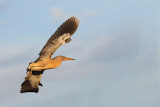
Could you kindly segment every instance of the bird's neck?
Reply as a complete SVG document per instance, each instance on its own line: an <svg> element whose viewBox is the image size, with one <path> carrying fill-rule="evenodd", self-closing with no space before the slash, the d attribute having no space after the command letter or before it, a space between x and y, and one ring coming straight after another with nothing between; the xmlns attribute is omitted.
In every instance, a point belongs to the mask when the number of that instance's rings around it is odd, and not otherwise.
<svg viewBox="0 0 160 107"><path fill-rule="evenodd" d="M52 65L51 63L52 68L56 68L60 66L62 62L62 60L52 59L52 63L51 61Z"/></svg>

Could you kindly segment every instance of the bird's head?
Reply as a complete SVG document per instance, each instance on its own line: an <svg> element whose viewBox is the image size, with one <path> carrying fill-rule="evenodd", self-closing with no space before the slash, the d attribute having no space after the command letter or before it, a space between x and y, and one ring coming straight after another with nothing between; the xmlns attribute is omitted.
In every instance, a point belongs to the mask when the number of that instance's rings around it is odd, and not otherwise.
<svg viewBox="0 0 160 107"><path fill-rule="evenodd" d="M58 56L52 59L55 60L64 61L69 60L74 60L76 59L66 57L64 56Z"/></svg>

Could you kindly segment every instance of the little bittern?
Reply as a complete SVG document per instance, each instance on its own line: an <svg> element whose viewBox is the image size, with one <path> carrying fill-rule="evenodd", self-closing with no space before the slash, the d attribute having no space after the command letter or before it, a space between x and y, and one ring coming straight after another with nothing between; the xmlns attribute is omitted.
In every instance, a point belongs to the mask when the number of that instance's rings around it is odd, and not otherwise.
<svg viewBox="0 0 160 107"><path fill-rule="evenodd" d="M61 65L62 61L69 60L74 60L73 58L69 58L64 56L58 56L54 58L51 58L54 52L62 45L71 41L71 37L77 29L79 24L79 22L77 18L75 17L71 17L63 23L49 39L45 45L42 49L37 60L33 62L29 63L28 67L27 68L27 76L25 78L24 82L22 83L20 92L22 93L27 92L36 92L36 94L39 90L39 85L42 86L42 83L40 81L44 71L48 69L51 69L59 67Z"/></svg>

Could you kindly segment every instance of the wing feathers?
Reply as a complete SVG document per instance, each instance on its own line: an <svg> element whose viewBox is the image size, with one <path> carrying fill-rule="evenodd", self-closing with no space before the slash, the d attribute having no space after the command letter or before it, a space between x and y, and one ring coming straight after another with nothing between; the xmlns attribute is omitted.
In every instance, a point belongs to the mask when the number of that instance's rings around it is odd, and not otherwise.
<svg viewBox="0 0 160 107"><path fill-rule="evenodd" d="M47 58L51 58L51 57L53 54L63 43L60 43L64 41L59 41L59 39L60 37L65 35L70 34L71 37L77 29L79 24L79 22L77 18L76 17L72 17L70 18L63 23L57 30L49 39L45 45L42 49L39 55L39 58L36 60L42 60ZM67 39L66 37L66 41L65 39L66 43L67 43L72 40L68 38L70 38L69 36Z"/></svg>
<svg viewBox="0 0 160 107"><path fill-rule="evenodd" d="M42 84L40 82L43 72L44 71L33 71L30 77L24 81L21 85L21 88L20 92L22 93L29 92L33 92L37 93L39 90L39 85L42 86Z"/></svg>
<svg viewBox="0 0 160 107"><path fill-rule="evenodd" d="M20 92L22 93L29 92L33 92L37 93L39 90L38 85L37 87L33 87L30 82L29 80L26 80L22 83Z"/></svg>

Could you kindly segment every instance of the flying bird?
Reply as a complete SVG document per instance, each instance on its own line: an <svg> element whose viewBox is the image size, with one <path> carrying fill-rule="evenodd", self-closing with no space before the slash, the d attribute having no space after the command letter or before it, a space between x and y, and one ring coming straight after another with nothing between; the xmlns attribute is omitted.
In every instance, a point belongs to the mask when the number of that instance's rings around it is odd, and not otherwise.
<svg viewBox="0 0 160 107"><path fill-rule="evenodd" d="M39 55L38 59L36 61L29 63L28 67L27 68L27 76L26 76L24 81L21 85L21 89L20 92L22 93L29 92L33 92L37 93L39 90L39 86L43 86L41 82L42 81L40 81L44 71L48 69L51 69L59 67L61 65L62 61L70 60L74 60L76 59L66 57L64 56L58 56L54 58L52 58L52 56L57 49L62 45L71 41L71 37L77 29L79 24L79 20L75 17L73 16L64 22L56 31L49 39L45 45L40 52Z"/></svg>

